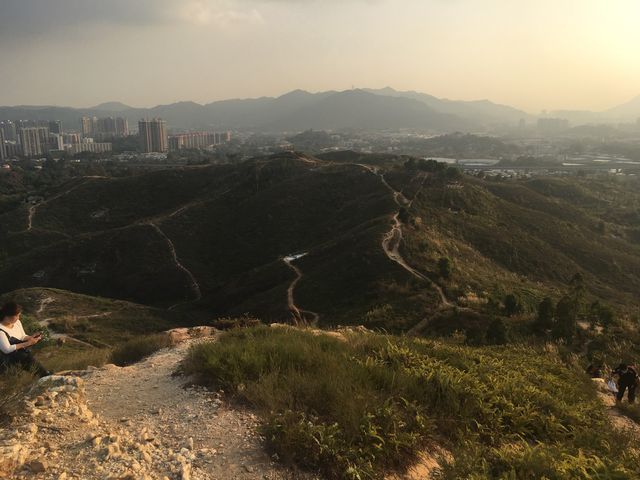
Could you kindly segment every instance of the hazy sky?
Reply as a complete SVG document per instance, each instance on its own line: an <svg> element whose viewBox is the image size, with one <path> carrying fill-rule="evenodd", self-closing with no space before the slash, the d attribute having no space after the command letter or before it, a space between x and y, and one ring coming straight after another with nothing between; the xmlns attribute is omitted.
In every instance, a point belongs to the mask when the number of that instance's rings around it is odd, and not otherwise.
<svg viewBox="0 0 640 480"><path fill-rule="evenodd" d="M144 0L0 0L0 105L37 104L88 106L114 99L137 107L186 100L204 103L224 98L278 95L297 88L313 91L359 87L410 89L452 99L488 99L536 112L542 109L606 109L640 94L640 0Z"/></svg>

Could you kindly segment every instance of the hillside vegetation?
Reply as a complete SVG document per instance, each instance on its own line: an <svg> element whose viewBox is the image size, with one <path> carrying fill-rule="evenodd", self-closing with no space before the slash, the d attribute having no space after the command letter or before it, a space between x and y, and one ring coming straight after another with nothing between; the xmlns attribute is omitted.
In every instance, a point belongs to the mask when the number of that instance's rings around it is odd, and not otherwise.
<svg viewBox="0 0 640 480"><path fill-rule="evenodd" d="M127 357L140 358L151 352L168 344L155 334L174 328L194 325L196 321L187 315L123 301L77 294L63 290L33 288L16 291L0 296L0 303L10 299L23 305L22 323L28 334L43 330L45 339L33 348L36 358L49 369L55 371L82 369L89 365L99 366L107 362L127 363Z"/></svg>
<svg viewBox="0 0 640 480"><path fill-rule="evenodd" d="M227 333L218 342L193 347L182 368L198 377L201 383L231 392L238 400L247 402L261 414L270 449L283 459L312 470L318 470L330 478L382 479L389 471L406 469L424 452L439 452L436 444L449 450L452 456L438 459L443 466L442 479L551 479L636 478L638 457L623 435L613 431L589 379L576 366L562 359L553 348L513 347L476 348L437 341L416 340L345 330L338 336L291 329L264 327Z"/></svg>
<svg viewBox="0 0 640 480"><path fill-rule="evenodd" d="M487 324L493 315L503 316L504 297L514 295L530 321L543 297L559 301L567 292L576 273L583 279L585 306L598 301L612 306L619 317L635 323L634 295L640 287L639 180L628 177L546 178L512 181L489 180L461 175L455 168L402 156L337 152L314 157L298 153L285 153L232 165L206 166L157 171L122 178L80 177L42 191L43 201L35 205L20 204L2 214L0 281L5 292L28 287L51 287L216 317L248 313L269 321L292 321L286 293L296 276L281 259L289 255L307 253L294 262L303 275L293 292L299 307L319 314L321 325L364 324L394 332L407 331L431 318L450 317L454 305L462 308L457 315L479 314ZM397 213L401 230L397 251L418 276L402 268L385 253L381 242L391 231Z"/></svg>

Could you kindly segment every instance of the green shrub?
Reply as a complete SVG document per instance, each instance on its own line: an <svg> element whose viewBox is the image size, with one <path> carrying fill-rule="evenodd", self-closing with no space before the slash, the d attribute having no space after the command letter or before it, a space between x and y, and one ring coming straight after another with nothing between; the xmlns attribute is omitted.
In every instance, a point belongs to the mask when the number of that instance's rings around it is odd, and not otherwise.
<svg viewBox="0 0 640 480"><path fill-rule="evenodd" d="M170 338L165 334L152 334L150 335L136 337L121 344L112 351L110 361L119 366L126 366L137 362L151 355L161 349L170 346Z"/></svg>
<svg viewBox="0 0 640 480"><path fill-rule="evenodd" d="M444 279L448 279L450 277L452 269L451 265L451 261L449 258L445 257L441 257L438 261L437 266L438 264L438 272L440 276Z"/></svg>
<svg viewBox="0 0 640 480"><path fill-rule="evenodd" d="M495 318L489 325L486 332L486 339L489 344L500 345L506 345L509 341L509 333L506 325L503 319L499 318Z"/></svg>
<svg viewBox="0 0 640 480"><path fill-rule="evenodd" d="M583 375L553 352L522 346L476 348L455 344L362 333L346 334L344 339L292 329L263 327L225 333L217 343L193 346L182 367L204 384L224 389L255 408L264 420L264 432L270 449L284 459L336 479L381 479L389 471L407 467L424 447L435 439L441 444L452 445L455 462L446 466L442 475L448 478L550 478L633 478L625 442L615 435L591 384Z"/></svg>

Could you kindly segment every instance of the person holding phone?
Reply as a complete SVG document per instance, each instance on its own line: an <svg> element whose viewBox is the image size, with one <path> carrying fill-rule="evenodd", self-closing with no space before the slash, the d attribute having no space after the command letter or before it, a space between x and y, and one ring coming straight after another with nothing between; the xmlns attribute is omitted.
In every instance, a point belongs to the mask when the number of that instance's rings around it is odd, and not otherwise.
<svg viewBox="0 0 640 480"><path fill-rule="evenodd" d="M42 338L42 333L38 332L33 335L27 335L24 330L20 318L22 310L21 306L14 302L7 302L0 310L0 370L5 370L11 366L15 365L27 370L31 370L37 375L41 377L52 375L33 356L29 348L39 342Z"/></svg>

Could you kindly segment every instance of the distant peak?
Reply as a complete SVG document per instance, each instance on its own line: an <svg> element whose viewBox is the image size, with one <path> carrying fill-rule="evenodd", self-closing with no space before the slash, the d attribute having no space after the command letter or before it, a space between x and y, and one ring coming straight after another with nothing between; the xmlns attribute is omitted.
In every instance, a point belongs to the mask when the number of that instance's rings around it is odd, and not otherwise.
<svg viewBox="0 0 640 480"><path fill-rule="evenodd" d="M284 94L277 98L282 98L297 97L313 95L309 92L301 89L296 89L294 90Z"/></svg>
<svg viewBox="0 0 640 480"><path fill-rule="evenodd" d="M114 102L105 102L91 108L91 109L109 111L119 111L131 109L132 107L129 106L120 102L112 101Z"/></svg>

